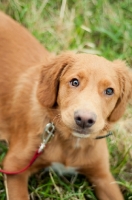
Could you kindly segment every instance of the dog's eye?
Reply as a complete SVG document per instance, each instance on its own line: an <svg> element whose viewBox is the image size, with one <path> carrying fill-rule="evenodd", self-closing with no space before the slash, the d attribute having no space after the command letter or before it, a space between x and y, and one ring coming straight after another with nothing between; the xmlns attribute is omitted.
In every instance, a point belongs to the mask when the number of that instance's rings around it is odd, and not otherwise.
<svg viewBox="0 0 132 200"><path fill-rule="evenodd" d="M114 93L114 89L112 88L108 88L104 91L106 95L112 95Z"/></svg>
<svg viewBox="0 0 132 200"><path fill-rule="evenodd" d="M77 87L79 86L79 80L75 78L71 80L70 83L72 86Z"/></svg>

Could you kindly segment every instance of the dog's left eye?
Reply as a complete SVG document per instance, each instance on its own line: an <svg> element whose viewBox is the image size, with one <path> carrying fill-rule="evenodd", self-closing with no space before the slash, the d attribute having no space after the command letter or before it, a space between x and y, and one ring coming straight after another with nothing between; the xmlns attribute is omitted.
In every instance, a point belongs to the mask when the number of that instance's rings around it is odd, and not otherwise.
<svg viewBox="0 0 132 200"><path fill-rule="evenodd" d="M79 86L79 80L75 78L71 80L70 83L72 86L77 87Z"/></svg>
<svg viewBox="0 0 132 200"><path fill-rule="evenodd" d="M104 91L106 95L112 95L114 93L114 89L112 88L108 88Z"/></svg>

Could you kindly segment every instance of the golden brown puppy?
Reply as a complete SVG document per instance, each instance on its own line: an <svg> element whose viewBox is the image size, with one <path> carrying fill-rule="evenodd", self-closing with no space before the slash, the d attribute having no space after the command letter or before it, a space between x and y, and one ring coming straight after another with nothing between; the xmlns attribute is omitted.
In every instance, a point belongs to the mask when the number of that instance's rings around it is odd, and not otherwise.
<svg viewBox="0 0 132 200"><path fill-rule="evenodd" d="M74 170L87 176L88 180L95 186L95 191L99 200L122 200L123 198L119 188L111 174L109 168L109 162L106 139L96 140L97 136L105 135L110 129L111 125L117 121L123 114L127 103L130 97L132 89L132 81L128 69L122 61L111 62L101 57L93 55L83 54L65 53L59 56L54 57L43 48L24 28L1 12L0 15L0 108L0 140L6 140L9 144L9 150L4 160L3 165L4 170L11 171L16 171L21 169L27 165L30 161L41 142L42 133L47 123L53 122L55 126L55 130L54 137L41 155L27 171L17 175L7 175L6 182L8 200L29 200L27 185L29 176L41 168L52 166L62 173L61 169L73 172Z"/></svg>

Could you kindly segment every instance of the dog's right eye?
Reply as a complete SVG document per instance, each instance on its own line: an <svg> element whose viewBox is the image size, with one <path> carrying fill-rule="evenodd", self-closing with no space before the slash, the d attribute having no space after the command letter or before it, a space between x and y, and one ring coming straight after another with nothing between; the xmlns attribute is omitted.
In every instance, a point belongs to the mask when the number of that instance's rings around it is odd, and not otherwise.
<svg viewBox="0 0 132 200"><path fill-rule="evenodd" d="M108 88L105 90L105 94L108 95L112 95L114 93L114 89L112 88Z"/></svg>
<svg viewBox="0 0 132 200"><path fill-rule="evenodd" d="M70 83L72 86L77 87L79 86L79 80L75 78L71 80Z"/></svg>

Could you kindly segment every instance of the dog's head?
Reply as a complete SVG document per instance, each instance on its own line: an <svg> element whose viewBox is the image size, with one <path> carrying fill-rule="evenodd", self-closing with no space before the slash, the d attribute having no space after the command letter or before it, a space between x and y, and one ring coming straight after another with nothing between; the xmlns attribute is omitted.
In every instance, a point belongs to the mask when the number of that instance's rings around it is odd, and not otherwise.
<svg viewBox="0 0 132 200"><path fill-rule="evenodd" d="M37 94L39 101L43 106L51 109L53 108L58 110L60 119L58 123L60 123L66 127L70 130L71 134L77 137L94 137L109 124L117 121L123 114L125 110L128 101L131 95L132 91L132 82L130 72L128 68L123 61L117 61L111 62L101 57L93 55L83 54L64 53L62 55L55 57L49 65L43 66ZM54 118L58 118L55 115Z"/></svg>

